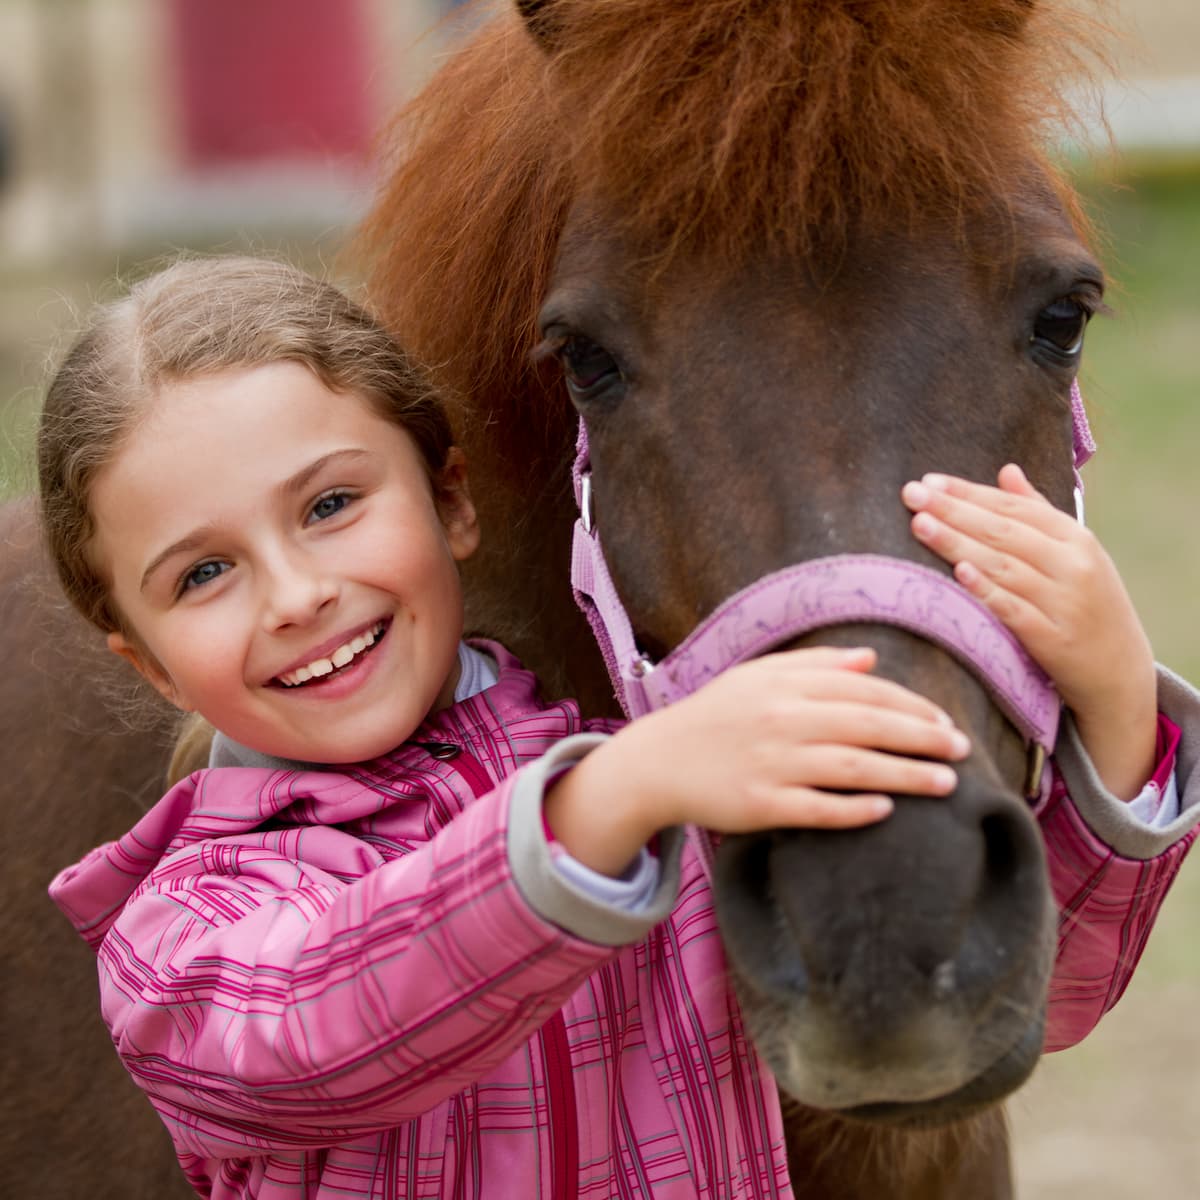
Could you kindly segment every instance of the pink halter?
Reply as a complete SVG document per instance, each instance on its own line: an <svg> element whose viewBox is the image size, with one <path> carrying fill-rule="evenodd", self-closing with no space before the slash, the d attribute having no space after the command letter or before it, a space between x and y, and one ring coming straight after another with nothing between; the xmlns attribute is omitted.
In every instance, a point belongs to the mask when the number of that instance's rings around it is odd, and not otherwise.
<svg viewBox="0 0 1200 1200"><path fill-rule="evenodd" d="M580 517L575 526L571 575L576 601L589 620L623 711L632 719L687 696L716 674L815 628L851 622L876 622L899 626L934 641L972 669L992 692L998 704L1031 746L1029 792L1036 792L1042 781L1044 758L1054 749L1061 703L1050 680L996 617L948 575L906 560L876 555L840 555L807 561L765 576L722 603L657 665L641 652L609 572L591 513L590 458L586 428L581 418L573 476ZM1083 491L1077 470L1096 450L1077 382L1071 392L1077 500Z"/></svg>

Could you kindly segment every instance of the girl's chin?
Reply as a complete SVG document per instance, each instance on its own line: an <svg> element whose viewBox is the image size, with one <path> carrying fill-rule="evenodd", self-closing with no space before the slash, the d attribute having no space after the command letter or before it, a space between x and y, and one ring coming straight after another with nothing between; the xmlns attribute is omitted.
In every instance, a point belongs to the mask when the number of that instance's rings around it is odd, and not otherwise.
<svg viewBox="0 0 1200 1200"><path fill-rule="evenodd" d="M333 768L376 759L390 753L409 739L420 725L398 724L393 728L383 728L373 733L363 730L360 721L341 738L336 727L328 727L313 738L286 739L276 744L285 748L271 752L273 756L291 761L316 764Z"/></svg>

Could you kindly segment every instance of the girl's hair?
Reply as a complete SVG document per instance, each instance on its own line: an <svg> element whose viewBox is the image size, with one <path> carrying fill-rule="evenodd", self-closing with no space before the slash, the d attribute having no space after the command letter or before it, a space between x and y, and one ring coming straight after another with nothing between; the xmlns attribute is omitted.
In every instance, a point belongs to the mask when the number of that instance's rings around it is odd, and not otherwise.
<svg viewBox="0 0 1200 1200"><path fill-rule="evenodd" d="M95 530L89 507L90 493L99 472L115 457L163 385L223 370L283 362L302 363L333 391L361 396L384 418L412 436L434 481L444 467L453 438L442 400L385 328L374 317L334 287L284 263L252 256L182 259L133 286L125 297L99 307L50 381L38 432L37 457L42 525L66 597L91 622L105 632L128 632L90 551Z"/></svg>

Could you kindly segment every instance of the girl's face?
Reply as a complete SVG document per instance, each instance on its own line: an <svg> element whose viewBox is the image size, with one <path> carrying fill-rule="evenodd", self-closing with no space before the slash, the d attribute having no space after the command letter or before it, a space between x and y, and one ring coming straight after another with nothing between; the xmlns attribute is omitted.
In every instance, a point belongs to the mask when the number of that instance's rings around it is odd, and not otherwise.
<svg viewBox="0 0 1200 1200"><path fill-rule="evenodd" d="M352 762L378 756L406 739L429 712L452 703L463 614L457 563L474 551L480 537L461 455L455 450L435 496L421 457L409 434L379 416L363 398L332 392L301 364L279 363L206 375L167 386L93 488L94 551L135 640L112 633L108 643L178 707L199 712L227 737L267 754L313 762Z"/></svg>

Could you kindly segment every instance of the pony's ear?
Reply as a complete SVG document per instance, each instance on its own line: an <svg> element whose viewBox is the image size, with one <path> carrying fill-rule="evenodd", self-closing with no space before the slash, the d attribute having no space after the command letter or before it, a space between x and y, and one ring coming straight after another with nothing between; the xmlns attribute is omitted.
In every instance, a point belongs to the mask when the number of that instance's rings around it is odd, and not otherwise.
<svg viewBox="0 0 1200 1200"><path fill-rule="evenodd" d="M556 25L550 11L554 7L553 0L516 0L516 8L533 36L542 48L548 50L552 48Z"/></svg>

